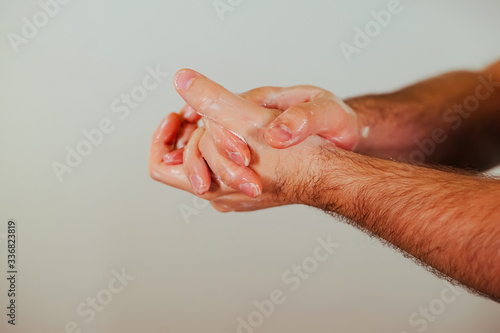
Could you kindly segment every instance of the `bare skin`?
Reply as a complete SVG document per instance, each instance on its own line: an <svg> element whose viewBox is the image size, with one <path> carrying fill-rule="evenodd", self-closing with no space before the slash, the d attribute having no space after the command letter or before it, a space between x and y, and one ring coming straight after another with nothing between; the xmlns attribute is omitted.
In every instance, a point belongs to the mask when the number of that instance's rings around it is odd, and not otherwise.
<svg viewBox="0 0 500 333"><path fill-rule="evenodd" d="M359 142L356 151L363 154L412 162L425 163L436 163L461 168L468 168L478 170L486 170L500 163L500 85L500 61L481 71L475 72L462 71L444 74L413 85L393 93L352 98L346 101L357 113L365 126L370 126L370 135ZM434 131L441 131L446 138L442 143L436 142L436 150L429 154L424 152L424 160L420 158L423 154L410 154L416 150L425 151L416 142L432 140Z"/></svg>
<svg viewBox="0 0 500 333"><path fill-rule="evenodd" d="M500 61L479 72L469 72L465 71L448 73L413 85L396 92L378 95L369 95L347 99L344 103L328 91L312 86L298 86L286 88L270 87L256 88L239 96L261 106L283 111L267 128L264 136L269 145L276 148L285 148L298 144L311 135L319 135L341 148L367 155L417 164L430 163L479 170L485 170L500 163L500 146L498 110L500 103ZM219 152L242 166L249 158L249 151L244 142L222 128L218 144ZM184 121L191 130L193 125L201 117L187 104L181 111L181 116L189 110ZM174 150L165 161L170 164L182 163L182 151ZM211 179L205 179L207 171L199 174L209 184ZM185 131L182 141L187 141L189 131Z"/></svg>
<svg viewBox="0 0 500 333"><path fill-rule="evenodd" d="M389 96L378 97L387 104L376 105L373 96L348 100L347 104L356 111L353 136L360 139L351 146L356 152L341 149L324 138L335 142L333 133L315 132L315 126L303 127L309 135L318 134L324 137L303 135L305 139L294 140L288 149L275 149L269 145L271 134L268 127L276 127L274 121L284 117L293 104L284 110L265 107L230 92L194 71L182 70L176 76L177 90L190 106L206 119L245 138L250 148L251 160L247 167L221 155L220 127L218 132L209 127L197 129L190 138L183 154L183 164L169 165L163 162L163 155L174 150L176 138L182 127L182 116L172 114L164 126L158 129L153 141L150 168L152 177L166 184L194 192L188 175L193 173L192 165L202 168L206 162L212 173L210 185L201 197L209 200L216 209L223 211L243 211L296 203L313 206L345 217L361 228L376 235L446 275L495 300L500 300L500 187L500 181L456 172L439 170L361 155L363 153L381 157L404 158L415 150L415 140L423 138L439 126L450 138L436 147L435 152L425 159L459 165L475 160L477 145L483 144L485 148L498 144L498 134L489 129L499 128L500 97L497 91L491 92L461 125L453 127L457 122L441 121L450 103L463 102L478 86L477 73L455 73L453 79L443 76L403 90L395 94L391 103ZM248 196L235 189L239 171L246 183L257 180L251 174L260 176L262 188ZM452 148L461 135L472 135L480 125L486 126L483 135L469 137L469 143L461 148ZM478 170L498 162L498 148L474 165ZM498 63L480 74L488 78L489 73L494 72L493 81L499 75ZM443 87L446 97L437 98L429 93ZM461 82L460 88L449 88L442 82ZM321 117L322 108L316 108L307 117ZM432 96L424 108L418 106L425 96ZM421 114L415 109L409 110L413 104L428 113ZM334 112L341 112L344 108L330 105ZM366 125L370 128L367 136L362 133ZM404 96L411 101L404 109ZM460 154L453 151L461 152L466 158L452 158ZM339 134L345 128L336 124Z"/></svg>

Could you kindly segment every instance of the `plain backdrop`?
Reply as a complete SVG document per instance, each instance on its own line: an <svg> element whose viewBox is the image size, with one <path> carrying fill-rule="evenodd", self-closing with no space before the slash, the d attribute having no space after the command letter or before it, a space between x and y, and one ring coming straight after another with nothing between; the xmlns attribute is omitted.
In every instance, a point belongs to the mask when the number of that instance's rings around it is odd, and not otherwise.
<svg viewBox="0 0 500 333"><path fill-rule="evenodd" d="M150 69L158 68L171 74L184 66L195 69L238 93L263 85L288 86L298 84L312 84L329 90L341 97L394 90L424 78L455 69L479 69L500 57L500 2L493 0L401 1L402 11L348 63L340 48L342 42L353 44L356 26L362 28L373 19L371 11L387 8L388 0L289 1L221 1L232 8L220 18L211 0L160 1L74 0L60 8L16 53L8 37L10 32L21 36L23 25L41 10L38 0L0 1L0 155L0 276L6 276L6 223L12 217L18 224L17 326L6 325L7 281L0 278L0 332L64 332L68 322L75 322L81 332L152 332L156 333L193 332L238 332L238 317L246 319L257 309L253 302L266 300L274 289L283 290L286 300L252 332L397 332L500 332L500 305L464 291L454 301L440 308L444 282L389 247L318 210L302 206L292 206L247 213L221 214L185 193L150 180L147 169L150 140L154 130L166 113L179 110L183 103L172 87L172 74L125 116L112 110L113 102L139 85ZM65 173L61 183L53 170L52 162L65 163L67 146L74 148L85 138L82 131L95 129L103 119L110 119L114 127L71 173ZM328 237L341 246L306 278L295 292L282 280L283 274L312 255L319 237ZM106 292L115 269L136 277L118 294ZM77 313L77 308L97 296L106 303L92 320ZM418 325L410 322L411 317L422 320L419 310L432 306L439 314ZM192 214L185 219L181 211Z"/></svg>

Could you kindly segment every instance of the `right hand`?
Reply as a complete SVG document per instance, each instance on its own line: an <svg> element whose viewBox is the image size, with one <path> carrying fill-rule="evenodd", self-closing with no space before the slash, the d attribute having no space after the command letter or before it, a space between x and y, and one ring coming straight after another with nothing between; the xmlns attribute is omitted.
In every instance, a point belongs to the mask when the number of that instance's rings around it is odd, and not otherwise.
<svg viewBox="0 0 500 333"><path fill-rule="evenodd" d="M185 148L182 166L172 166L164 164L161 157L169 150L168 144L175 135L178 124L160 126L153 141L150 168L151 176L160 182L198 194L201 198L210 200L213 206L220 211L241 210L252 210L288 204L301 203L305 197L310 197L307 193L310 187L308 181L315 169L314 163L324 144L331 146L319 137L310 138L300 145L284 150L277 150L267 144L264 137L265 128L280 114L279 110L267 109L231 93L213 81L191 70L182 70L176 75L177 91L204 119L208 119L207 128L199 128L194 131ZM217 132L213 130L214 124L244 137L252 153L248 171L219 153ZM205 193L200 193L189 186L189 181L199 168L208 165L215 176L212 180L212 185ZM260 188L254 186L256 173L263 180Z"/></svg>
<svg viewBox="0 0 500 333"><path fill-rule="evenodd" d="M283 111L267 128L264 135L267 143L274 148L281 149L290 147L300 143L310 136L318 135L328 140L340 148L353 151L361 137L361 126L357 115L351 108L333 94L323 89L312 86L303 85L285 88L273 87L263 87L254 89L238 95L242 98L265 108ZM249 149L243 141L224 128L214 125L214 131L218 132L217 148L220 153L242 167L246 167L251 157ZM187 120L193 122L198 120L200 116L192 106L186 104L181 112ZM173 151L171 156L180 156L176 159L172 158L167 164L182 164L182 151ZM207 174L205 170L199 173ZM211 123L206 119L204 123Z"/></svg>

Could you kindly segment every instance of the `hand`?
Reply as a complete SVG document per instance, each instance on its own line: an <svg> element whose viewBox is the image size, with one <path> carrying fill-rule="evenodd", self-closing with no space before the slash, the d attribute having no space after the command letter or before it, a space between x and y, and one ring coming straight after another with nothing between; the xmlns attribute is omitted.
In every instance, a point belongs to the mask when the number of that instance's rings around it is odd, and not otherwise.
<svg viewBox="0 0 500 333"><path fill-rule="evenodd" d="M179 93L193 109L202 115L204 120L209 119L206 129L201 128L194 131L184 151L184 165L169 166L163 163L163 155L171 150L171 140L176 135L175 131L179 126L175 114L169 116L164 124L160 125L153 139L150 163L150 173L153 178L166 184L192 192L189 179L193 176L192 172L206 161L217 178L212 179L212 186L201 197L210 201L215 208L222 211L235 210L251 210L293 203L300 203L305 191L308 172L312 160L310 154L319 152L323 140L317 137L308 139L302 144L286 150L277 150L269 146L264 139L265 127L282 111L267 109L233 94L214 82L191 70L182 70L176 76L176 87ZM219 154L216 144L217 137L214 130L214 125L237 133L246 139L251 150L250 173L231 160ZM256 199L251 199L246 195L225 185L241 180L238 189L254 196L261 194L252 184L252 173L261 175L262 182L262 195ZM189 171L184 172L184 167Z"/></svg>
<svg viewBox="0 0 500 333"><path fill-rule="evenodd" d="M352 150L356 147L361 135L359 121L357 116L352 109L330 92L313 86L295 86L290 88L264 87L254 89L239 95L242 98L266 108L284 111L267 128L265 135L266 140L273 148L286 148L298 144L310 136L316 134L321 136L343 149ZM219 133L217 142L218 152L242 166L248 166L248 161L250 157L250 153L246 146L246 143L223 128L215 128ZM182 164L182 152L174 151L166 155L166 162L170 164ZM182 110L189 110L187 118L194 120L200 118L193 107L187 104ZM198 176L204 178L206 171L202 170ZM210 182L206 178L204 182ZM367 127L363 132L366 134Z"/></svg>
<svg viewBox="0 0 500 333"><path fill-rule="evenodd" d="M250 162L251 157L249 148L244 140L235 134L228 130L215 124L214 123L211 127L216 139L219 154L231 160L242 167L247 167ZM183 164L184 158L184 146L188 141L195 128L183 128L183 124L181 121L180 126L173 125L169 127L170 132L167 136L171 135L170 149L168 149L163 157L164 163L168 165L176 165ZM191 168L188 164L184 164L185 170L191 176L190 179L194 191L198 194L204 194L210 186L211 181L208 168L205 163L196 163L196 168ZM197 123L201 116L187 104L181 110L180 115L189 126ZM255 174L251 177L256 179L252 183L253 187L257 188L259 193L261 192L261 185L260 178ZM236 184L231 183L225 184L239 190L240 182ZM213 123L209 120L203 120L207 125ZM254 194L247 191L249 196L254 196ZM181 144L177 144L180 140Z"/></svg>
<svg viewBox="0 0 500 333"><path fill-rule="evenodd" d="M193 109L186 105L181 110L177 116L170 116L171 123L173 120L176 126L171 126L168 128L175 129L175 136L171 133L172 137L169 140L170 152L164 155L163 159L165 163L173 165L182 163L184 147L189 140L192 133L198 126L197 124L200 117Z"/></svg>
<svg viewBox="0 0 500 333"><path fill-rule="evenodd" d="M259 103L265 107L277 109L283 111L267 128L265 134L266 140L272 147L280 149L290 147L299 143L313 135L318 135L333 143L340 148L348 150L354 150L359 141L362 134L366 134L367 129L363 129L358 116L349 106L333 94L323 89L312 86L296 86L287 88L267 87L255 89L249 94L262 96Z"/></svg>
<svg viewBox="0 0 500 333"><path fill-rule="evenodd" d="M204 194L208 191L212 184L211 174L208 168L200 154L198 148L193 146L192 142L196 142L199 131L190 129L186 130L185 115L181 112L183 114L172 113L167 116L160 124L153 136L150 155L150 174L154 179L161 178L165 180L169 185L200 195ZM259 178L250 168L240 167L234 169L233 174L238 175L233 182L228 181L226 185L242 190L250 196L254 197L260 194L262 186ZM179 140L184 140L189 130L189 137L194 137L194 139L189 138L187 146L177 149ZM218 135L218 142L226 133L216 132ZM221 187L220 177L214 187ZM244 147L248 150L246 143L244 143ZM248 185L242 186L245 181ZM216 130L216 125L212 127Z"/></svg>
<svg viewBox="0 0 500 333"><path fill-rule="evenodd" d="M277 149L287 148L303 141L309 136L318 135L328 140L340 148L353 151L362 136L367 134L368 128L363 127L357 114L346 104L333 94L326 90L313 86L301 85L290 87L265 87L257 88L241 94L239 96L262 107L282 111L280 115L268 126L265 132L265 138L269 145ZM221 150L228 149L222 145Z"/></svg>

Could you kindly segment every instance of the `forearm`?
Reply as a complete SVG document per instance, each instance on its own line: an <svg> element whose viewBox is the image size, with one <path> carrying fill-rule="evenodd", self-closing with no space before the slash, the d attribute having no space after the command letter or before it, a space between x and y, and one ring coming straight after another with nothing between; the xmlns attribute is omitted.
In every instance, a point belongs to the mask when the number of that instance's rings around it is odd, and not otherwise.
<svg viewBox="0 0 500 333"><path fill-rule="evenodd" d="M480 72L455 72L442 75L413 85L393 93L377 95L371 95L353 98L346 101L359 115L362 126L369 126L368 138L362 138L356 150L361 153L385 158L389 157L404 161L442 164L480 169L485 169L500 163L500 130L500 62Z"/></svg>
<svg viewBox="0 0 500 333"><path fill-rule="evenodd" d="M303 202L309 205L344 216L362 228L384 239L397 247L456 280L500 301L500 200L500 182L496 180L446 172L390 161L372 158L345 151L325 149L312 163L310 179L321 179L305 194Z"/></svg>

